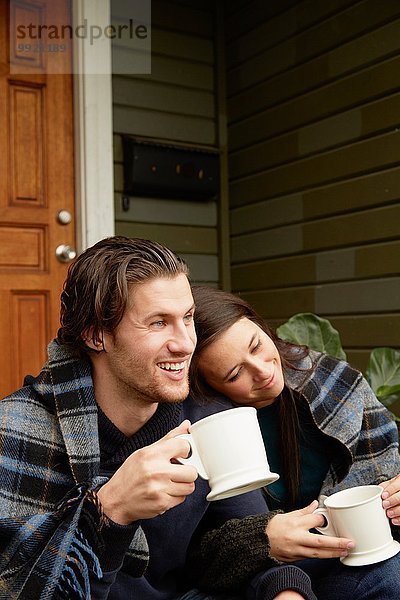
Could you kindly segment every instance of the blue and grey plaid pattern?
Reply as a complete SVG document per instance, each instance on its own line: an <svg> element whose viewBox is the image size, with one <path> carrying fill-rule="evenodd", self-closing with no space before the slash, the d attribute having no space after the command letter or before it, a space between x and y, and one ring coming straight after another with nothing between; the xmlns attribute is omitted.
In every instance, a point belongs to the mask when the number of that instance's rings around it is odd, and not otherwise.
<svg viewBox="0 0 400 600"><path fill-rule="evenodd" d="M347 454L346 460L338 462L333 461L321 489L321 495L329 495L340 490L359 485L378 484L400 473L400 462L397 426L387 409L379 402L362 374L351 367L346 362L311 350L309 357L302 362L300 371L289 370L285 374L286 385L301 393L308 402L316 425L322 432L343 444ZM315 369L309 371L313 364Z"/></svg>
<svg viewBox="0 0 400 600"><path fill-rule="evenodd" d="M100 567L95 552L86 541L79 528L79 520L84 506L90 504L94 489L106 479L99 477L100 461L96 404L92 384L90 363L53 341L49 346L49 360L41 373L33 382L0 402L0 598L9 600L14 598L46 600L52 598L88 598L89 571L100 575ZM145 536L136 535L130 552L136 575L141 575L147 566L148 552Z"/></svg>

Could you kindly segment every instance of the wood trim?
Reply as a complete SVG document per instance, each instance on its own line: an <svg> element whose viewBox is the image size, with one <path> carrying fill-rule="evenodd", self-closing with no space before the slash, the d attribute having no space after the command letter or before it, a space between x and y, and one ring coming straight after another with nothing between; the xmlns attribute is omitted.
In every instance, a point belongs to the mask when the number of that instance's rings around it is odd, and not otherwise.
<svg viewBox="0 0 400 600"><path fill-rule="evenodd" d="M94 57L88 41L74 37L74 75L75 155L77 231L77 243L79 252L92 245L100 239L114 234L114 208L113 197L114 193L113 168L112 94L111 61L111 40L104 40L101 46L101 53L98 48ZM95 0L73 0L73 21L83 22L84 18L103 27L110 23L110 0L104 0L100 3ZM94 60L98 64L109 65L108 73L88 77L87 72Z"/></svg>

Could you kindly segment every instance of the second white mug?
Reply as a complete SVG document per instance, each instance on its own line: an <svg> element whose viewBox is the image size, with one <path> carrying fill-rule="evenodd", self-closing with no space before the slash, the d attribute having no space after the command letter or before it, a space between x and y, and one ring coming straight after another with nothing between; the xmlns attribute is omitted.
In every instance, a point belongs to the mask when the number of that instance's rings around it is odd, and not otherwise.
<svg viewBox="0 0 400 600"><path fill-rule="evenodd" d="M351 539L355 542L355 546L346 557L341 558L342 563L349 566L359 566L371 564L390 558L400 551L400 544L393 540L389 520L382 505L381 495L383 490L379 485L366 485L343 490L324 499L324 507L318 508L313 512L324 515L326 522L325 526L315 528L322 534Z"/></svg>

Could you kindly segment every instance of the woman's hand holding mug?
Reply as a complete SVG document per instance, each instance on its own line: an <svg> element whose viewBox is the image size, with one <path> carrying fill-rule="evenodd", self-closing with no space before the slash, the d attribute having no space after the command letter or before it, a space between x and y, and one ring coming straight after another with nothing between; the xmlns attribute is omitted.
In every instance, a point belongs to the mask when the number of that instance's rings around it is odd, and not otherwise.
<svg viewBox="0 0 400 600"><path fill-rule="evenodd" d="M322 558L345 557L354 545L351 539L341 538L310 533L310 529L323 525L325 519L320 515L314 513L319 504L316 500L303 509L276 515L268 522L266 533L269 539L271 556L282 562L290 562L306 558Z"/></svg>
<svg viewBox="0 0 400 600"><path fill-rule="evenodd" d="M366 485L344 489L325 498L323 507L316 508L315 513L325 516L326 521L325 525L316 528L319 532L329 536L335 535L348 537L354 540L355 545L347 557L341 558L342 563L349 566L362 566L382 561L392 557L400 551L400 544L393 538L388 517L382 504L382 488L377 485Z"/></svg>

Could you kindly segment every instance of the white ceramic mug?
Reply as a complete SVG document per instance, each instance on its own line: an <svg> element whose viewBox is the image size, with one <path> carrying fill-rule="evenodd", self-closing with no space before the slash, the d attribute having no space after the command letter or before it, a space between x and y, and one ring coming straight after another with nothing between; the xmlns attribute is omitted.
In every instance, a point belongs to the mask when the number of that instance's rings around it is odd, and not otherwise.
<svg viewBox="0 0 400 600"><path fill-rule="evenodd" d="M322 514L326 520L326 526L316 528L321 534L347 538L354 540L355 546L346 557L339 559L347 566L359 566L371 564L390 558L400 551L400 544L393 540L389 520L382 505L382 487L375 485L367 485L347 489L336 493L324 499L324 507L317 508L315 513Z"/></svg>
<svg viewBox="0 0 400 600"><path fill-rule="evenodd" d="M208 480L211 490L207 497L208 501L218 500L238 495L264 486L278 479L279 475L271 473L257 417L256 409L252 407L240 407L219 412L204 418L190 426L190 433L179 436L188 440L191 447L191 455L186 459L178 459L183 464L190 464L194 466L202 478Z"/></svg>

